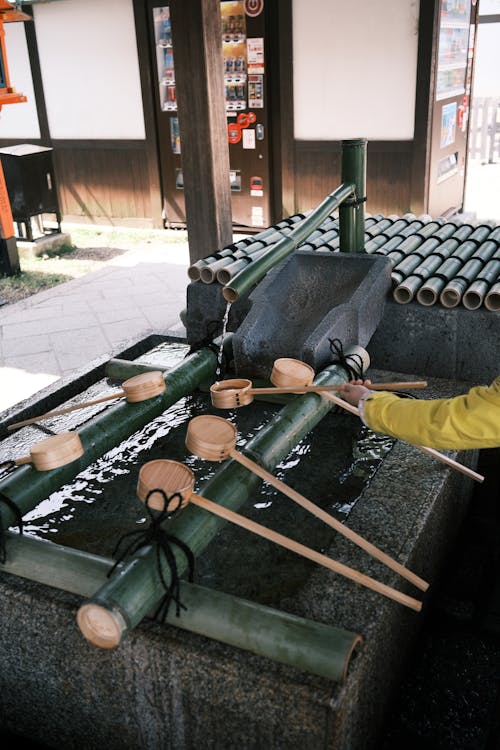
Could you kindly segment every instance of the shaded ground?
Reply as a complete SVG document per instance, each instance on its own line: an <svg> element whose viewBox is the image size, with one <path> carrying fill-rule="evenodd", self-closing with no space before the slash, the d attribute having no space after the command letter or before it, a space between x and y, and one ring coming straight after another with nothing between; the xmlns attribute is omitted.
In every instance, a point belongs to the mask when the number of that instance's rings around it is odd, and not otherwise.
<svg viewBox="0 0 500 750"><path fill-rule="evenodd" d="M399 699L388 718L385 733L378 750L435 750L498 750L500 746L500 479L498 470L500 449L481 450L479 471L485 475L485 483L477 485L471 507L435 593L432 607L406 678L399 692Z"/></svg>

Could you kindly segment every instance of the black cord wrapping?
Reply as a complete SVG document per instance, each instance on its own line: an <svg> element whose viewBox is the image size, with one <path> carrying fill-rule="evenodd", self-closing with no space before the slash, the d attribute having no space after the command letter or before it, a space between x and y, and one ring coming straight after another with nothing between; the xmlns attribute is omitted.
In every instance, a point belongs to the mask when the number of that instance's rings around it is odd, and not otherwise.
<svg viewBox="0 0 500 750"><path fill-rule="evenodd" d="M345 355L342 343L339 338L329 339L330 345L330 350L334 358L330 363L342 366L347 371L350 380L360 379L364 379L363 366L363 361L361 355L355 354Z"/></svg>
<svg viewBox="0 0 500 750"><path fill-rule="evenodd" d="M197 343L191 345L184 358L185 358L202 349L207 348L213 351L218 358L220 354L220 348L214 343L214 339L218 336L222 334L222 321L213 320L208 323L206 336ZM220 367L220 378L223 379L227 370L228 363L224 352L222 352L222 357Z"/></svg>
<svg viewBox="0 0 500 750"><path fill-rule="evenodd" d="M4 503L14 514L16 518L16 523L19 529L19 534L23 535L23 525L21 512L16 504L8 497L4 493L0 491L0 503ZM1 514L0 517L0 561L3 565L6 560L6 532L1 521Z"/></svg>
<svg viewBox="0 0 500 750"><path fill-rule="evenodd" d="M108 572L107 576L110 577L116 568L126 557L131 556L141 548L151 545L155 548L158 573L164 589L165 593L153 617L163 622L167 615L172 599L176 604L176 616L180 617L180 609L187 609L180 601L180 582L175 555L170 545L175 545L180 548L185 555L188 563L188 578L192 583L194 572L194 556L188 545L161 527L162 522L175 516L181 507L182 497L178 492L174 493L169 497L162 489L153 489L147 493L145 505L150 518L150 525L145 529L126 533L121 537L116 546L113 555L115 556L123 541L128 537L137 537L135 541L131 541ZM164 501L164 508L155 514L149 505L149 498L156 493L162 494ZM165 578L162 567L162 553L170 569L170 584ZM178 502L173 511L167 508L175 498Z"/></svg>
<svg viewBox="0 0 500 750"><path fill-rule="evenodd" d="M362 357L358 354L345 355L343 345L340 339L336 338L329 338L331 354L335 356L330 363L341 366L347 372L349 380L363 379L364 378ZM343 411L340 406L334 405L331 411L338 413Z"/></svg>

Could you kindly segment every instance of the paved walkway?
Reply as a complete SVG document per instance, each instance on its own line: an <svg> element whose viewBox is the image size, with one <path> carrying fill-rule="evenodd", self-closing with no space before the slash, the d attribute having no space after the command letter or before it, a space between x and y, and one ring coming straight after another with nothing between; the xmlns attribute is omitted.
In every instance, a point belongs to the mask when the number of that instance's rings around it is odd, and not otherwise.
<svg viewBox="0 0 500 750"><path fill-rule="evenodd" d="M59 379L87 367L92 360L118 354L129 342L145 338L152 333L184 335L184 328L180 319L180 312L186 306L187 268L190 262L188 245L177 241L170 246L163 242L157 248L153 244L129 251L110 261L104 268L37 294L19 302L0 308L0 412L28 398Z"/></svg>

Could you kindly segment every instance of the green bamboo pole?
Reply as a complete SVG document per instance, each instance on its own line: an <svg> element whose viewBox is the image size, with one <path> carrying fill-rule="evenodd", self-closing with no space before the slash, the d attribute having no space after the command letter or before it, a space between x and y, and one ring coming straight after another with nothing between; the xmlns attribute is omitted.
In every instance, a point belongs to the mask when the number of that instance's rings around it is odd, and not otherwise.
<svg viewBox="0 0 500 750"><path fill-rule="evenodd" d="M339 207L340 233L340 252L352 253L363 252L364 248L366 185L366 163L367 139L360 139L342 140L341 181L343 185L354 184L354 193L353 197L342 202Z"/></svg>
<svg viewBox="0 0 500 750"><path fill-rule="evenodd" d="M92 597L91 604L114 624L117 643L160 603L164 592L157 565L156 553L150 546L141 550ZM307 393L286 405L279 413L248 442L243 453L268 471L272 471L281 460L288 455L293 448L330 410L333 402L313 393ZM263 480L231 458L222 464L220 469L199 490L200 495L236 512L258 488ZM217 515L207 513L189 504L172 524L171 532L189 546L196 558L217 533L224 523ZM332 365L321 372L315 380L315 384L336 385L350 378L345 369L338 365ZM174 547L179 573L186 569L186 561L182 553ZM354 347L346 354L357 354L363 357L366 370L369 362L368 354L359 347ZM163 570L165 579L169 581L169 572L165 564Z"/></svg>
<svg viewBox="0 0 500 750"><path fill-rule="evenodd" d="M163 372L168 372L172 367L172 365L152 364L143 363L117 358L112 358L105 364L105 376L110 379L121 382L141 373L159 370Z"/></svg>
<svg viewBox="0 0 500 750"><path fill-rule="evenodd" d="M235 277L231 279L230 284L223 287L222 293L225 300L232 303L249 293L254 286L265 276L268 271L287 256L301 244L340 204L354 192L354 184L342 184L321 202L289 235L278 242L264 255L239 272Z"/></svg>
<svg viewBox="0 0 500 750"><path fill-rule="evenodd" d="M167 613L165 621L169 624L288 665L341 683L346 676L351 656L363 641L359 635L335 626L319 623L197 585L182 581L180 585L180 598L186 609L182 609L178 618L174 612ZM33 581L88 598L106 581L114 560L56 544L8 532L6 541L7 557L5 564L0 564L0 570Z"/></svg>
<svg viewBox="0 0 500 750"><path fill-rule="evenodd" d="M214 376L217 364L217 356L215 352L207 348L194 353L168 372L165 376L167 387L164 393L151 399L137 403L119 402L84 425L78 431L84 450L83 456L69 464L47 471L38 471L31 466L24 466L19 468L0 483L0 492L12 501L23 515L32 510L40 502L64 484L70 481L81 471L106 452L157 417L184 396L190 393L201 383ZM17 522L12 510L6 503L0 503L0 521L3 529L8 528ZM224 340L225 353L231 352L232 334L227 334Z"/></svg>

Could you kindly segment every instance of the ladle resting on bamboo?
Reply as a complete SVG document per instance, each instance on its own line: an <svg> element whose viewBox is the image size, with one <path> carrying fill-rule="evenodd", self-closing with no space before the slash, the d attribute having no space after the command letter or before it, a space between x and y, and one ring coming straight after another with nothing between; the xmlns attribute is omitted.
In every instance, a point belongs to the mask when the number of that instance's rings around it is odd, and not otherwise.
<svg viewBox="0 0 500 750"><path fill-rule="evenodd" d="M79 436L77 432L65 432L48 438L43 440L31 447L29 456L25 456L14 460L14 462L17 466L30 463L39 471L45 471L57 468L65 465L81 457L84 453L84 449Z"/></svg>
<svg viewBox="0 0 500 750"><path fill-rule="evenodd" d="M269 529L231 510L217 504L193 492L194 484L194 476L190 469L179 462L168 460L156 460L143 465L139 473L137 492L139 499L154 509L164 510L165 495L173 499L174 509L185 507L189 502L203 509L252 532L314 562L416 611L420 611L423 603L380 582L279 533Z"/></svg>
<svg viewBox="0 0 500 750"><path fill-rule="evenodd" d="M212 404L216 407L223 408L235 408L247 405L252 402L254 395L293 394L301 394L309 392L319 393L338 392L341 386L336 385L294 385L252 388L252 380L242 379L228 379L214 383L210 388ZM426 381L398 382L400 381L369 385L374 390L402 390L428 387Z"/></svg>
<svg viewBox="0 0 500 750"><path fill-rule="evenodd" d="M48 412L36 417L30 418L7 426L8 431L18 428L46 419L69 413L73 411L125 396L128 403L137 403L159 395L167 389L162 371L151 371L134 376L123 382L122 386L122 390L99 398L78 404L75 404L61 409Z"/></svg>
<svg viewBox="0 0 500 750"><path fill-rule="evenodd" d="M402 565L364 538L347 527L328 513L275 477L256 463L252 461L235 449L237 434L234 425L221 417L206 415L193 418L189 423L186 438L186 446L193 454L205 459L215 461L221 461L231 457L270 484L311 513L407 580L425 592L428 587L428 583Z"/></svg>
<svg viewBox="0 0 500 750"><path fill-rule="evenodd" d="M283 387L301 385L309 385L312 381L314 377L314 370L308 365L302 361L291 358L283 358L275 360L270 377L272 383ZM418 445L416 448L469 477L479 482L484 481L484 477L471 469L465 466L434 449ZM350 412L360 417L359 409L332 393L324 392L320 394L325 398L330 400L345 410ZM233 408L227 406L224 408Z"/></svg>

